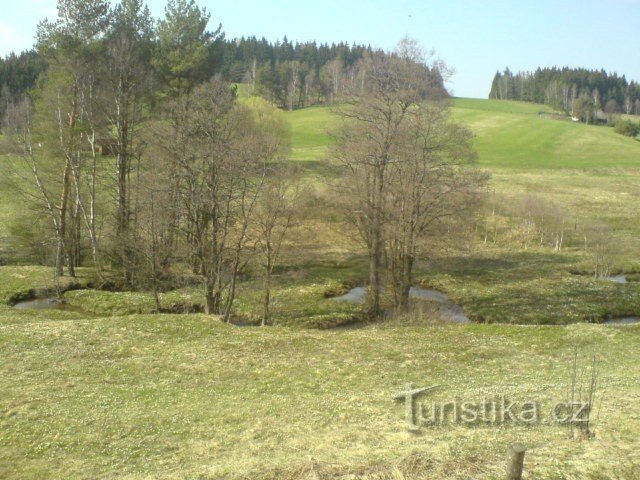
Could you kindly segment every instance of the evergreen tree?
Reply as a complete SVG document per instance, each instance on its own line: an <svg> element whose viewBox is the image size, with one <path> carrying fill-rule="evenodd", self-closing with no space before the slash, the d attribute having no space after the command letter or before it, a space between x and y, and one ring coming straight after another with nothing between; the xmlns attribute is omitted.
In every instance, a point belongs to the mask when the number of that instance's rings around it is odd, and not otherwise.
<svg viewBox="0 0 640 480"><path fill-rule="evenodd" d="M640 99L640 88L637 83L627 81L625 76L619 76L615 73L610 74L603 70L571 69L567 67L561 68L537 68L535 72L521 72L514 74L507 68L502 72L496 72L492 82L489 98L518 100L545 104L570 112L574 100L578 97L578 92L588 91L592 96L593 110L599 110L611 100L615 100L618 106L625 105L627 110L633 110L636 99Z"/></svg>
<svg viewBox="0 0 640 480"><path fill-rule="evenodd" d="M169 0L165 10L165 18L159 22L157 33L158 37L158 45L154 62L162 79L173 94L190 90L195 86L211 77L215 71L213 60L215 49L215 42L221 38L221 24L214 32L206 30L211 16L205 8L198 7L194 0Z"/></svg>

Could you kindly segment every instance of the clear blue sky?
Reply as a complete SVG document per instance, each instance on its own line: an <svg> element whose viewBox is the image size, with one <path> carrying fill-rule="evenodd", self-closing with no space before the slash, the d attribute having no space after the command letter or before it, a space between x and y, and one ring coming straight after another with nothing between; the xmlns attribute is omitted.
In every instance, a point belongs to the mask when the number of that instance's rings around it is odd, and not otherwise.
<svg viewBox="0 0 640 480"><path fill-rule="evenodd" d="M253 35L271 40L280 39L285 35L291 40L343 41L369 44L386 49L392 48L402 36L408 35L419 40L425 47L435 49L439 57L457 71L449 87L459 96L486 98L494 72L507 66L514 71L534 69L538 66L565 66L595 68L626 74L627 79L640 81L640 0L514 0L508 1L486 0L314 0L241 0L237 1L199 0L199 4L206 7L212 16L211 27L221 23L228 38ZM0 55L31 47L37 22L45 17L54 18L56 0L0 0ZM155 17L160 17L164 10L165 0L149 0L148 3Z"/></svg>

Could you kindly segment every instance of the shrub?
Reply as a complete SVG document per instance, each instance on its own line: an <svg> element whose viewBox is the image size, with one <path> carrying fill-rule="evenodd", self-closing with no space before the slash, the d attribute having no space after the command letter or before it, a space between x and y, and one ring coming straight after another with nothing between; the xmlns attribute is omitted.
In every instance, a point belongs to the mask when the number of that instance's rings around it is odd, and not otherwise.
<svg viewBox="0 0 640 480"><path fill-rule="evenodd" d="M636 137L640 132L640 125L629 120L621 120L616 122L615 129L616 132L626 136L632 137Z"/></svg>

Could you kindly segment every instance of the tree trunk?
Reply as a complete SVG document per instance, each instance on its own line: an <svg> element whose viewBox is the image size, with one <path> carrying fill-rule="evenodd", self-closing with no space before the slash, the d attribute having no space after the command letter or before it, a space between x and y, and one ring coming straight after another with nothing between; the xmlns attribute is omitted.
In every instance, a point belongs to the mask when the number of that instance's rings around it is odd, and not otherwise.
<svg viewBox="0 0 640 480"><path fill-rule="evenodd" d="M117 191L116 236L119 246L125 286L131 286L132 280L131 248L129 198L128 185L130 165L130 139L128 102L126 82L120 77L118 88L116 125L117 133Z"/></svg>
<svg viewBox="0 0 640 480"><path fill-rule="evenodd" d="M270 307L271 285L271 278L273 267L271 248L271 239L267 237L266 256L265 276L264 285L263 316L262 317L262 327L268 324L270 320Z"/></svg>
<svg viewBox="0 0 640 480"><path fill-rule="evenodd" d="M57 251L56 270L56 276L64 276L64 268L65 258L67 255L67 247L66 243L67 231L67 222L68 204L70 184L71 164L68 159L65 164L61 197L60 212L60 226Z"/></svg>
<svg viewBox="0 0 640 480"><path fill-rule="evenodd" d="M126 156L123 152L119 152L117 160L118 192L117 223L117 231L116 233L119 245L125 286L130 286L132 279L131 268L129 260L129 238L128 231L127 178L127 174L128 164Z"/></svg>
<svg viewBox="0 0 640 480"><path fill-rule="evenodd" d="M236 289L237 285L237 278L239 270L240 262L240 253L241 245L239 244L237 248L236 254L231 274L231 280L228 293L228 297L226 303L224 313L224 322L229 324L231 317L231 312L233 304L235 300Z"/></svg>
<svg viewBox="0 0 640 480"><path fill-rule="evenodd" d="M220 295L219 291L214 291L214 282L212 279L208 279L205 285L205 313L208 315L215 315L220 314Z"/></svg>
<svg viewBox="0 0 640 480"><path fill-rule="evenodd" d="M373 195L371 202L374 208L371 231L370 264L369 273L368 312L371 317L378 317L381 312L380 300L381 290L381 272L380 272L382 261L382 212L384 189L384 170L386 159L381 159L375 168L374 177L374 184L372 189Z"/></svg>
<svg viewBox="0 0 640 480"><path fill-rule="evenodd" d="M81 261L80 256L80 239L81 235L80 228L80 203L81 201L78 193L76 193L75 201L72 216L72 230L70 236L69 249L69 265L68 263L69 274L72 278L76 278L76 268L79 267ZM76 192L78 192L77 188Z"/></svg>
<svg viewBox="0 0 640 480"><path fill-rule="evenodd" d="M377 235L374 235L373 243L370 255L369 276L369 286L367 298L367 311L370 316L375 317L379 315L381 310L380 305L380 293L381 287L380 276L381 252L380 241Z"/></svg>
<svg viewBox="0 0 640 480"><path fill-rule="evenodd" d="M413 266L413 257L409 255L405 254L402 258L402 286L400 294L400 301L398 307L402 310L406 310L409 305L410 290L413 282L412 272Z"/></svg>
<svg viewBox="0 0 640 480"><path fill-rule="evenodd" d="M61 236L59 234L57 241L56 253L55 272L55 277L60 277L64 275L64 242Z"/></svg>
<svg viewBox="0 0 640 480"><path fill-rule="evenodd" d="M270 321L270 305L271 283L271 274L267 272L265 280L265 287L263 305L263 311L262 326L266 326Z"/></svg>

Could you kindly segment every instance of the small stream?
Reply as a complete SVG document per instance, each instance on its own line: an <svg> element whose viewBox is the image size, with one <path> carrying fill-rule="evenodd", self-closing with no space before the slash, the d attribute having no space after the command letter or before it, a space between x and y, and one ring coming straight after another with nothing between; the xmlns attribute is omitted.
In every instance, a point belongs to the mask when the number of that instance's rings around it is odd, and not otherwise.
<svg viewBox="0 0 640 480"><path fill-rule="evenodd" d="M78 306L67 303L66 301L62 301L56 297L42 297L16 303L13 307L20 310L56 310L80 313L86 312L85 310Z"/></svg>
<svg viewBox="0 0 640 480"><path fill-rule="evenodd" d="M613 282L621 284L625 284L629 283L627 279L626 275L622 274L621 275L609 276L603 278L604 280Z"/></svg>
<svg viewBox="0 0 640 480"><path fill-rule="evenodd" d="M603 322L604 324L609 325L631 325L635 324L640 323L640 317L632 316L622 317L609 320ZM619 274L621 275L610 276L604 277L604 280L609 281L620 284L628 284L629 282L625 274Z"/></svg>
<svg viewBox="0 0 640 480"><path fill-rule="evenodd" d="M410 287L410 297L436 302L439 306L440 312L445 320L451 323L466 323L470 321L461 306L450 301L446 294L438 291L416 287ZM55 297L42 297L16 303L13 307L20 310L55 310L79 313L87 313L82 307L70 304ZM332 298L333 301L345 301L360 305L364 305L366 294L365 287L355 287L344 295ZM634 316L627 316L604 321L603 325L632 325L640 323L640 317ZM236 321L231 323L240 327L256 326L250 322ZM350 324L343 328L361 328L365 323Z"/></svg>
<svg viewBox="0 0 640 480"><path fill-rule="evenodd" d="M84 309L76 305L70 304L63 300L62 301L56 297L41 297L33 299L19 302L12 307L21 310L54 310L81 313L89 313ZM240 320L233 320L228 323L240 327L254 327L260 325L258 324Z"/></svg>
<svg viewBox="0 0 640 480"><path fill-rule="evenodd" d="M606 325L632 325L640 323L640 317L631 316L629 317L623 317L617 318L603 322Z"/></svg>
<svg viewBox="0 0 640 480"><path fill-rule="evenodd" d="M438 303L440 312L445 320L452 323L467 323L471 320L465 315L463 308L448 299L447 295L436 290L426 289L419 287L411 287L410 292L410 297L432 301ZM361 305L365 304L366 291L364 287L355 287L345 294L337 297L333 297L332 300L337 301L345 301L356 304Z"/></svg>

